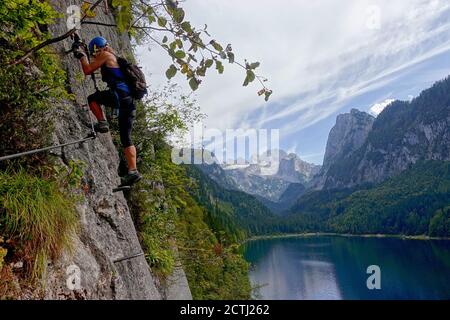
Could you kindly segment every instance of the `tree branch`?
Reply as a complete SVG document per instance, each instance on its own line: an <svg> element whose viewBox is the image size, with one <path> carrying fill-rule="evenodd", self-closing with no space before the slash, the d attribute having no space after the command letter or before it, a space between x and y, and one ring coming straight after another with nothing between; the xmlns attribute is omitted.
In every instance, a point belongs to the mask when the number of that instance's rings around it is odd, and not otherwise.
<svg viewBox="0 0 450 320"><path fill-rule="evenodd" d="M63 40L73 35L77 30L75 27L64 34L54 38L50 39L47 40L41 43L29 50L21 57L9 64L12 65L16 65L22 63L34 53L43 48L49 45ZM89 8L89 12L93 10L105 0L98 0ZM84 20L87 16L87 14L84 14L79 22L83 23Z"/></svg>
<svg viewBox="0 0 450 320"><path fill-rule="evenodd" d="M148 29L157 31L172 32L171 30L165 29L148 26L131 26L132 29ZM92 25L96 25L110 27L119 27L115 24L111 24L99 22L91 21L83 21L82 24Z"/></svg>
<svg viewBox="0 0 450 320"><path fill-rule="evenodd" d="M83 25L96 25L110 27L117 27L117 25L115 24L111 24L99 22L91 21L84 21L80 23Z"/></svg>

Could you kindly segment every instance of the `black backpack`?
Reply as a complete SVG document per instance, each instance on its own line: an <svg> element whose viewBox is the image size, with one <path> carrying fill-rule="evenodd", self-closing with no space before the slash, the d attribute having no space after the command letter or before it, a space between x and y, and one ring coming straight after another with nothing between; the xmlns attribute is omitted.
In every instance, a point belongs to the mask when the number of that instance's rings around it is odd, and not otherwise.
<svg viewBox="0 0 450 320"><path fill-rule="evenodd" d="M131 96L135 99L139 100L143 98L144 96L148 94L146 81L145 76L140 67L132 63L128 62L125 58L117 57L118 64L125 78L125 81L129 88L131 92Z"/></svg>

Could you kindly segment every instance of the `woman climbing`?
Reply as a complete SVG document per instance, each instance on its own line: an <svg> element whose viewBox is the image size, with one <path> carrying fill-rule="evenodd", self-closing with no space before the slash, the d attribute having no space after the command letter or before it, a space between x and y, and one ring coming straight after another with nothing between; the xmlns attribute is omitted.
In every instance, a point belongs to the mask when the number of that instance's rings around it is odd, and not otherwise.
<svg viewBox="0 0 450 320"><path fill-rule="evenodd" d="M129 186L137 182L143 178L138 171L136 162L137 154L136 149L131 140L131 134L134 120L136 113L136 108L128 86L125 81L125 78L121 70L114 52L103 37L95 37L89 44L89 54L96 58L90 64L79 41L73 43L73 51L75 58L80 60L83 71L85 75L90 75L100 68L103 81L107 83L109 90L103 91L97 91L88 97L88 101L90 109L99 122L95 125L95 131L106 134L109 130L109 126L102 110L101 105L119 109L119 114L118 118L120 133L120 138L124 151L128 166L128 174L122 178L122 186Z"/></svg>

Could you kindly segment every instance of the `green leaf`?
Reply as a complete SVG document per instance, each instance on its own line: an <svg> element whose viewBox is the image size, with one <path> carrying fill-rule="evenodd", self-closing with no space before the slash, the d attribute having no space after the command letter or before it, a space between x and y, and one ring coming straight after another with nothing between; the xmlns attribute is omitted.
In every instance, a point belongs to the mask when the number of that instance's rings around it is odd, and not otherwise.
<svg viewBox="0 0 450 320"><path fill-rule="evenodd" d="M148 19L147 17L149 23L151 24L152 23L156 21L156 17L152 14L153 15L148 15Z"/></svg>
<svg viewBox="0 0 450 320"><path fill-rule="evenodd" d="M179 50L175 52L175 57L179 59L184 59L186 57L186 53L182 50Z"/></svg>
<svg viewBox="0 0 450 320"><path fill-rule="evenodd" d="M197 68L196 73L199 77L200 76L204 77L206 74L206 65L205 67L201 67Z"/></svg>
<svg viewBox="0 0 450 320"><path fill-rule="evenodd" d="M194 77L192 77L189 82L189 84L192 90L195 91L198 89L199 85L199 81Z"/></svg>
<svg viewBox="0 0 450 320"><path fill-rule="evenodd" d="M254 81L256 77L254 72L250 70L247 71L247 76L249 77L249 81L250 83Z"/></svg>
<svg viewBox="0 0 450 320"><path fill-rule="evenodd" d="M243 86L249 86L247 85L255 80L255 75L253 71L251 70L247 70L247 75L244 82Z"/></svg>
<svg viewBox="0 0 450 320"><path fill-rule="evenodd" d="M116 19L119 31L124 33L126 29L127 31L129 27L132 19L132 14L130 6L126 4L124 4L119 6L116 15Z"/></svg>
<svg viewBox="0 0 450 320"><path fill-rule="evenodd" d="M149 6L145 6L142 10L146 12L148 16L153 15L154 13L153 7Z"/></svg>
<svg viewBox="0 0 450 320"><path fill-rule="evenodd" d="M216 50L220 52L223 51L223 47L218 43L214 40L211 40L210 43L214 48Z"/></svg>
<svg viewBox="0 0 450 320"><path fill-rule="evenodd" d="M186 32L188 33L188 34L193 32L190 22L186 21L181 24L181 28Z"/></svg>
<svg viewBox="0 0 450 320"><path fill-rule="evenodd" d="M250 69L254 70L260 66L260 63L258 62L256 62L249 65Z"/></svg>
<svg viewBox="0 0 450 320"><path fill-rule="evenodd" d="M227 52L227 56L228 56L229 63L234 63L235 59L235 57L234 53L230 52Z"/></svg>
<svg viewBox="0 0 450 320"><path fill-rule="evenodd" d="M112 0L112 7L117 8L120 6L126 5L126 0Z"/></svg>
<svg viewBox="0 0 450 320"><path fill-rule="evenodd" d="M221 74L224 72L224 67L221 61L217 60L216 61L216 70L218 70L218 73Z"/></svg>
<svg viewBox="0 0 450 320"><path fill-rule="evenodd" d="M89 3L85 2L84 1L81 7L82 12L83 11L87 18L92 18L96 17L96 13L90 10L91 5Z"/></svg>
<svg viewBox="0 0 450 320"><path fill-rule="evenodd" d="M176 74L177 72L177 68L172 64L168 69L166 72L166 76L169 80L173 78Z"/></svg>
<svg viewBox="0 0 450 320"><path fill-rule="evenodd" d="M173 18L176 23L182 23L184 19L185 15L185 13L183 9L182 8L178 8L173 11Z"/></svg>
<svg viewBox="0 0 450 320"><path fill-rule="evenodd" d="M267 102L269 99L273 92L272 90L266 90L265 93L265 101Z"/></svg>
<svg viewBox="0 0 450 320"><path fill-rule="evenodd" d="M205 65L208 69L209 68L213 65L214 61L211 59L209 59L205 61Z"/></svg>
<svg viewBox="0 0 450 320"><path fill-rule="evenodd" d="M165 27L167 23L167 20L163 17L158 17L158 25L161 27Z"/></svg>

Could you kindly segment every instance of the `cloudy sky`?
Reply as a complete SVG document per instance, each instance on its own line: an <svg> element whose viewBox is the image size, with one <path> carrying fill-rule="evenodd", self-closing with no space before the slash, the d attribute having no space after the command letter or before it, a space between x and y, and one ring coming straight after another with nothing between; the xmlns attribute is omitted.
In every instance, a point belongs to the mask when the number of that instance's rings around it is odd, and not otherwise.
<svg viewBox="0 0 450 320"><path fill-rule="evenodd" d="M242 69L227 63L223 76L211 71L195 94L203 112L209 115L205 122L207 128L230 129L237 128L280 129L280 144L283 149L299 154L304 160L320 164L323 158L328 134L335 121L336 115L354 108L373 113L379 112L392 99L411 99L434 82L450 74L450 2L445 0L254 0L187 0L183 4L187 16L194 26L202 27L207 23L209 33L222 44L232 43L237 59L262 62L258 72L269 79L269 87L275 92L268 103L256 95L259 88L256 82L247 88L242 87L244 76ZM140 47L138 53L153 86L157 87L166 84L165 72L172 60L157 46ZM189 90L184 77L178 76L173 79Z"/></svg>

